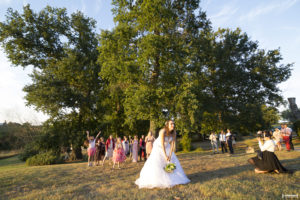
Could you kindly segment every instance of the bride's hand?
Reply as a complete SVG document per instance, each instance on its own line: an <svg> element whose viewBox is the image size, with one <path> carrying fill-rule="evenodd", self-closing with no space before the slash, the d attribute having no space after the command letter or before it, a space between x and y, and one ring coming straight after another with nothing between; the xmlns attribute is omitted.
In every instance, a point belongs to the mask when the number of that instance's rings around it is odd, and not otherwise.
<svg viewBox="0 0 300 200"><path fill-rule="evenodd" d="M166 162L167 161L169 161L169 157L165 155Z"/></svg>
<svg viewBox="0 0 300 200"><path fill-rule="evenodd" d="M167 158L168 163L171 159L171 157L167 157Z"/></svg>

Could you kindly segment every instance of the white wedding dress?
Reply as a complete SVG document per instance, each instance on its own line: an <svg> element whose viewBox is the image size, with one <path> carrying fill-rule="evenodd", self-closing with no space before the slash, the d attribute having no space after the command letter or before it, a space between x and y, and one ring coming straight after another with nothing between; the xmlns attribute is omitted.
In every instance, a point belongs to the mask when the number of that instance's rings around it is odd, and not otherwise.
<svg viewBox="0 0 300 200"><path fill-rule="evenodd" d="M167 163L164 154L161 143L161 133L158 138L154 142L152 151L149 157L145 163L140 173L140 177L134 182L141 188L169 188L179 184L186 184L190 182L190 181L185 174L174 152L172 152L171 160L170 162L176 164L176 169L171 173L167 173L164 169ZM166 154L169 155L170 149L170 144L174 138L166 136L164 144L166 150Z"/></svg>

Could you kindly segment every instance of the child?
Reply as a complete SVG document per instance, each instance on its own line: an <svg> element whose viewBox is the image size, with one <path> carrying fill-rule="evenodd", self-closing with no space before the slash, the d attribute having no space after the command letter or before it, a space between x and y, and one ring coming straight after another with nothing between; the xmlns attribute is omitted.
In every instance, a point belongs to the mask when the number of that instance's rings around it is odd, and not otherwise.
<svg viewBox="0 0 300 200"><path fill-rule="evenodd" d="M97 140L96 147L96 152L95 157L96 165L100 165L99 164L100 161L102 164L102 161L105 155L105 146L104 139L102 136L101 138Z"/></svg>
<svg viewBox="0 0 300 200"><path fill-rule="evenodd" d="M114 168L116 163L118 163L118 169L120 169L120 161L121 163L124 162L126 159L126 157L122 144L120 136L117 140L113 154L113 168Z"/></svg>
<svg viewBox="0 0 300 200"><path fill-rule="evenodd" d="M92 157L93 159L96 151L95 145L95 142L100 134L102 132L100 131L97 135L95 139L94 136L89 136L89 131L86 131L87 135L87 137L89 144L88 151L87 149L88 155L88 166L92 166L91 159Z"/></svg>

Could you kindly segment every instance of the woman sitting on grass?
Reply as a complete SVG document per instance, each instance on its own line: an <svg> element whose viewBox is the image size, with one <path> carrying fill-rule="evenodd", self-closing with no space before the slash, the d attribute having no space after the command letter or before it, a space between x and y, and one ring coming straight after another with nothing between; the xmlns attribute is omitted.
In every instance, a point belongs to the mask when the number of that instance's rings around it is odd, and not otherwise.
<svg viewBox="0 0 300 200"><path fill-rule="evenodd" d="M288 170L282 166L276 155L274 154L275 148L275 144L274 140L271 139L272 135L271 136L270 132L265 132L264 139L265 143L262 143L262 139L259 137L257 138L259 143L259 146L262 152L262 157L260 158L257 156L249 159L248 162L253 165L255 166L255 173L266 173L271 172L280 173L284 173L288 172Z"/></svg>

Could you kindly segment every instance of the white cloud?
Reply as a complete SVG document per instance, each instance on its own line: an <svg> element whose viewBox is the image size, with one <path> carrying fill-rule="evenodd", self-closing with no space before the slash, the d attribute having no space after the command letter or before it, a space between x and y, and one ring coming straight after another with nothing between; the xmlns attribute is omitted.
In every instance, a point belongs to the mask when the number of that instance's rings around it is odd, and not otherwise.
<svg viewBox="0 0 300 200"><path fill-rule="evenodd" d="M1 50L0 53L0 91L1 95L0 102L0 123L4 121L8 121L21 123L28 122L35 124L39 124L44 121L49 117L41 113L36 111L31 107L26 107L24 98L25 94L22 89L25 85L30 83L30 79L28 76L29 73L31 73L32 68L28 68L24 70L20 67L12 67L5 55Z"/></svg>
<svg viewBox="0 0 300 200"><path fill-rule="evenodd" d="M269 4L262 4L251 10L246 14L241 16L239 19L241 20L239 21L249 21L262 15L265 15L272 12L276 12L279 13L284 11L288 9L294 5L299 0L289 0L281 1L281 0L274 3L274 1L273 1Z"/></svg>
<svg viewBox="0 0 300 200"><path fill-rule="evenodd" d="M209 15L208 17L212 22L215 28L216 27L223 27L225 23L226 25L228 22L229 21L233 21L231 20L235 18L233 17L238 13L239 7L236 5L236 1L232 1L230 2L229 2L225 5L218 11ZM208 6L210 3L211 2L207 2L206 6Z"/></svg>

